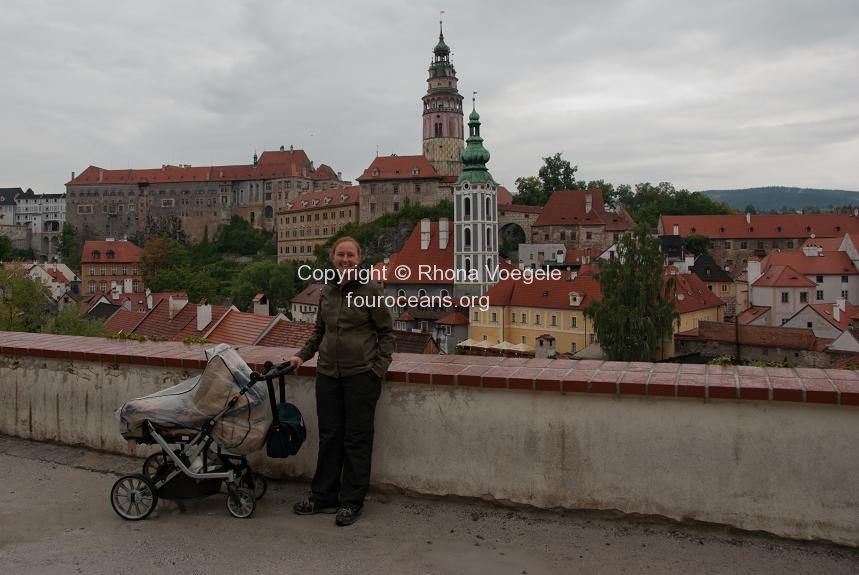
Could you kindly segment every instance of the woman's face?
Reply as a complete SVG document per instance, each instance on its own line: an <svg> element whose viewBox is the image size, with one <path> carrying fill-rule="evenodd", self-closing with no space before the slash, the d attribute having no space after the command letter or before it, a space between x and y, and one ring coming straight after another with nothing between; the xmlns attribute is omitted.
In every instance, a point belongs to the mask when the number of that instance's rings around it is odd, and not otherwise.
<svg viewBox="0 0 859 575"><path fill-rule="evenodd" d="M357 268L359 261L359 254L357 246L352 241L345 241L338 244L334 252L333 261L336 268L343 274L348 274L347 270Z"/></svg>

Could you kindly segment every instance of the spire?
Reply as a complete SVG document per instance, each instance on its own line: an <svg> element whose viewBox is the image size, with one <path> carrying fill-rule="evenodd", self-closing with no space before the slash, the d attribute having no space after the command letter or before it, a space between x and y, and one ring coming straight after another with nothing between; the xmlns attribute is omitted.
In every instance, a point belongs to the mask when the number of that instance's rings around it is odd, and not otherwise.
<svg viewBox="0 0 859 575"><path fill-rule="evenodd" d="M253 165L256 166L258 161L258 158L256 150L254 153L253 160Z"/></svg>
<svg viewBox="0 0 859 575"><path fill-rule="evenodd" d="M456 183L457 185L464 182L496 184L485 164L490 160L490 153L483 145L483 140L480 134L480 117L476 110L476 90L473 94L473 109L469 117L469 136L466 142L466 146L461 153L461 157L463 164L463 170Z"/></svg>

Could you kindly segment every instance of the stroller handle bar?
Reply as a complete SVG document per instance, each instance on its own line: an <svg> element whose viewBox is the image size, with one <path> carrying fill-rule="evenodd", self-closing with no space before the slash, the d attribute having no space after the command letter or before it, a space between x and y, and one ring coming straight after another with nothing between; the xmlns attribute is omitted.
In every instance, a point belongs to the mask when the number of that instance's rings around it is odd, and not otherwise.
<svg viewBox="0 0 859 575"><path fill-rule="evenodd" d="M252 383L263 380L269 380L283 376L288 374L295 370L296 366L288 361L276 365L269 361L266 361L263 367L263 373L252 372L250 378Z"/></svg>

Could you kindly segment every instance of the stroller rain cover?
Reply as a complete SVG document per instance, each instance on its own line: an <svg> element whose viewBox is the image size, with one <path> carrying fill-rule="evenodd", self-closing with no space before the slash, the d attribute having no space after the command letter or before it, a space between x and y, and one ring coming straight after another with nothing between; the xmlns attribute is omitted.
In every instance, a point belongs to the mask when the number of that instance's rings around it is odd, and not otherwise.
<svg viewBox="0 0 859 575"><path fill-rule="evenodd" d="M206 350L207 364L202 374L186 380L177 385L146 396L128 401L117 412L121 433L125 439L144 439L144 421L151 421L166 440L198 432L207 420L225 408L231 398L250 382L251 369L234 349L225 343ZM216 422L213 431L214 441L226 451L236 454L247 454L262 448L273 419L266 386L258 383L245 394L239 401Z"/></svg>

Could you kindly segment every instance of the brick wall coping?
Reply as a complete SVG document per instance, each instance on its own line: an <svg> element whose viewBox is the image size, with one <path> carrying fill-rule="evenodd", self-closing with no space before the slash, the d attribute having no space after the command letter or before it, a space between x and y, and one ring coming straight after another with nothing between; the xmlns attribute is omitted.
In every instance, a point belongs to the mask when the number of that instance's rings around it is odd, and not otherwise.
<svg viewBox="0 0 859 575"><path fill-rule="evenodd" d="M721 399L799 402L859 406L859 374L850 370L803 368L766 368L742 366L625 362L586 360L507 358L458 355L429 355L397 353L385 379L389 382L396 382L564 393L589 393L622 396L681 397L710 400ZM198 370L205 366L204 349L212 345L126 340L0 331L0 355L72 359L115 364L132 364ZM291 356L294 349L253 346L236 346L251 368L259 370L267 359L278 363ZM299 375L315 376L315 358L300 366Z"/></svg>

